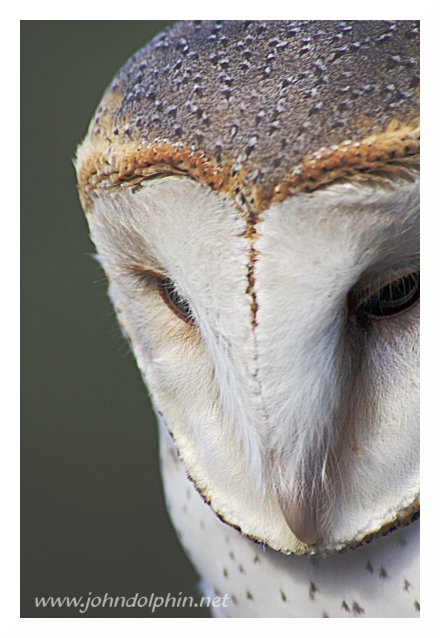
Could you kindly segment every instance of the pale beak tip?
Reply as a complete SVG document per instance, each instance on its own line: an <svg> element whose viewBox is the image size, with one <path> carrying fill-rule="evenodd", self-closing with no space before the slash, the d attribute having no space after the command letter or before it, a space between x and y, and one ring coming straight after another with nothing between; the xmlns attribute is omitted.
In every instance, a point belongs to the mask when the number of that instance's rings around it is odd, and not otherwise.
<svg viewBox="0 0 440 638"><path fill-rule="evenodd" d="M285 519L289 527L294 534L300 541L309 546L316 545L319 540L318 528L316 520L315 509L313 505L300 500L287 502L280 498L280 505Z"/></svg>

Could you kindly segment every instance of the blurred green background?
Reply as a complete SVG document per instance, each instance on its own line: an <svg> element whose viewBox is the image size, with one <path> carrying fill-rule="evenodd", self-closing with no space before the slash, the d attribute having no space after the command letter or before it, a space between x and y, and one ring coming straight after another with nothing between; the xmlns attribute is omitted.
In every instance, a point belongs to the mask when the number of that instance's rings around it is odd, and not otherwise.
<svg viewBox="0 0 440 638"><path fill-rule="evenodd" d="M197 576L179 545L165 509L160 478L156 426L141 378L127 345L121 337L108 300L104 275L92 258L93 250L77 195L72 158L106 86L126 59L169 23L161 21L21 21L22 112L22 326L22 616L83 616L72 609L35 609L34 596L117 595L154 594L197 595ZM149 609L106 609L89 610L87 616L149 616ZM170 608L157 611L156 616L206 616L206 609Z"/></svg>

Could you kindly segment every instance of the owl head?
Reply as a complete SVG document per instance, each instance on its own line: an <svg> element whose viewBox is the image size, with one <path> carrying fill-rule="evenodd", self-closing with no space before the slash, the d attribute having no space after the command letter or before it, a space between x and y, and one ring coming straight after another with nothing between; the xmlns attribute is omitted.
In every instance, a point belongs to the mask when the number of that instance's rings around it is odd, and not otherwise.
<svg viewBox="0 0 440 638"><path fill-rule="evenodd" d="M357 545L415 517L419 507L418 348L419 313L419 235L418 24L406 21L198 21L175 24L128 61L106 91L78 153L77 170L80 195L121 327L130 343L156 410L172 436L189 477L217 515L249 537L286 553L330 552Z"/></svg>

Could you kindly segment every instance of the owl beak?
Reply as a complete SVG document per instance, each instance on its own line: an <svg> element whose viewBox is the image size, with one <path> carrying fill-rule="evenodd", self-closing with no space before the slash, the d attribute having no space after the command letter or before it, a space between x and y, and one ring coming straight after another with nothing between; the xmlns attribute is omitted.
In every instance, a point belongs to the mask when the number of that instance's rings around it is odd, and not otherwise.
<svg viewBox="0 0 440 638"><path fill-rule="evenodd" d="M313 502L307 501L303 498L299 497L289 501L283 498L278 499L285 519L290 529L299 540L307 545L312 546L318 542L319 538L316 510L316 506Z"/></svg>

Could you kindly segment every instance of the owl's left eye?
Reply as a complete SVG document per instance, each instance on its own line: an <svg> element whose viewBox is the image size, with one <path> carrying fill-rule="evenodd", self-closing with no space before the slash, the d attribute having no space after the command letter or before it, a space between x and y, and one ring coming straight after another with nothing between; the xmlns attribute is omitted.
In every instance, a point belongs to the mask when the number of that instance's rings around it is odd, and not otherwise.
<svg viewBox="0 0 440 638"><path fill-rule="evenodd" d="M408 309L417 303L420 297L420 276L418 271L390 282L372 294L358 306L357 312L365 316L375 319L381 319L394 316Z"/></svg>
<svg viewBox="0 0 440 638"><path fill-rule="evenodd" d="M194 320L190 306L188 302L180 293L177 289L173 281L170 278L166 277L159 280L158 285L159 292L162 298L168 306L179 318L188 323L193 324Z"/></svg>

